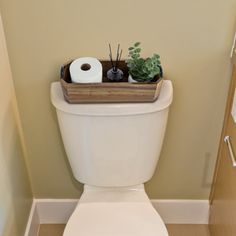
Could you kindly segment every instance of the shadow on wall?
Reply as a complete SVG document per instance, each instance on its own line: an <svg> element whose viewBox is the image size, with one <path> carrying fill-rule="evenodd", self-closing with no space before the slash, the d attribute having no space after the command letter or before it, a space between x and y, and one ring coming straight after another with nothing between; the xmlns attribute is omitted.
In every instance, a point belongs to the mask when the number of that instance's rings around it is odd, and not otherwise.
<svg viewBox="0 0 236 236"><path fill-rule="evenodd" d="M211 179L212 181L212 176L209 176L209 170L212 165L213 165L212 162L214 161L211 153L210 152L206 152L204 158L205 156L204 161L204 165L202 181L202 187L205 188L211 188L212 183Z"/></svg>

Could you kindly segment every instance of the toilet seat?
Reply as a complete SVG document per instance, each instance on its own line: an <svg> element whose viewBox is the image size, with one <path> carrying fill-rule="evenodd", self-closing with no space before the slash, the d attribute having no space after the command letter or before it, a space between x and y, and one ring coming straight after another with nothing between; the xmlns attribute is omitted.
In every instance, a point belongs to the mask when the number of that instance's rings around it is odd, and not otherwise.
<svg viewBox="0 0 236 236"><path fill-rule="evenodd" d="M67 223L63 236L169 236L164 223L159 215L150 202L145 192L143 185L133 187L125 188L102 188L86 186L79 202L75 210Z"/></svg>

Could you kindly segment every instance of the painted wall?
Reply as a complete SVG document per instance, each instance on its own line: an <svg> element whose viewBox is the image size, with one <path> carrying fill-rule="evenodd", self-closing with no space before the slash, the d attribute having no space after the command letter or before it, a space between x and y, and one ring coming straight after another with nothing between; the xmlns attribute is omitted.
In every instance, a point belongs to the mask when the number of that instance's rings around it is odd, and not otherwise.
<svg viewBox="0 0 236 236"><path fill-rule="evenodd" d="M73 179L64 150L57 123L55 111L50 102L49 91L51 82L58 80L60 64L74 58L84 56L93 56L99 58L108 58L108 42L115 46L119 42L124 50L124 57L127 53L127 49L134 41L141 41L144 49L143 55L147 56L157 51L161 56L166 78L172 80L174 85L174 100L170 113L168 127L164 146L156 173L150 182L146 185L148 194L152 198L181 198L204 199L208 198L217 151L218 142L222 124L225 101L229 79L229 67L230 63L229 54L233 36L234 25L236 17L236 0L201 0L195 1L181 0L177 1L163 0L149 0L145 1L129 0L102 0L98 1L66 0L37 1L25 0L20 1L12 0L0 0L14 80L26 140L33 191L37 198L76 198L81 194L82 186Z"/></svg>
<svg viewBox="0 0 236 236"><path fill-rule="evenodd" d="M20 129L19 116L16 103L15 94L13 86L6 47L3 31L1 17L0 15L0 95L0 170L0 236L23 236L28 218L29 213L32 201L32 195L24 158L24 152Z"/></svg>

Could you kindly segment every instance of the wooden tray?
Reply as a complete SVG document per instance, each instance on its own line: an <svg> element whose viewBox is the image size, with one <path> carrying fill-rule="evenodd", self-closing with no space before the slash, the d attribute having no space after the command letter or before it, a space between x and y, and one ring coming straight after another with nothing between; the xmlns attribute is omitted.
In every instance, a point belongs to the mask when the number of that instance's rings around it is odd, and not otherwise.
<svg viewBox="0 0 236 236"><path fill-rule="evenodd" d="M72 83L71 80L69 69L71 62L67 64L62 66L61 71L61 79L60 79L65 99L68 103L72 103L76 104L81 103L114 103L137 102L154 102L158 98L160 91L163 79L161 77L157 82L147 83L128 83L128 69L124 60L119 63L119 67L124 73L124 77L122 82L109 82L106 76L107 71L111 68L109 61L101 61L103 68L103 83Z"/></svg>

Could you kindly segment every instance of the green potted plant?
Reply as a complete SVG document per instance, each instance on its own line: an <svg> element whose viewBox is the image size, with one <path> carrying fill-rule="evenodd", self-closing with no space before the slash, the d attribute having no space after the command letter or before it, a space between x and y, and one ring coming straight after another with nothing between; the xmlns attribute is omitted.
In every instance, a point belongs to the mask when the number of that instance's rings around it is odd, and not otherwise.
<svg viewBox="0 0 236 236"><path fill-rule="evenodd" d="M129 55L128 53L128 58L126 61L129 72L129 76L128 81L131 82L143 82L147 83L151 82L155 82L162 77L162 69L160 60L160 56L157 54L153 54L153 56L145 59L140 56L141 50L140 46L140 42L136 42L133 46L128 49Z"/></svg>

